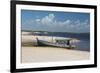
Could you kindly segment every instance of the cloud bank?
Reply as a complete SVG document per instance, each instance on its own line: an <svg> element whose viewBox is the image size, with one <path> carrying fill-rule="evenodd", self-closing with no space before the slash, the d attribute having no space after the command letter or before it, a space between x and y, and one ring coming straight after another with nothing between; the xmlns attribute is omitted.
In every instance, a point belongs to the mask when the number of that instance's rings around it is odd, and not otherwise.
<svg viewBox="0 0 100 73"><path fill-rule="evenodd" d="M29 27L31 29L29 30L40 31L52 31L55 32L53 31L58 32L89 32L90 28L89 20L87 19L83 21L79 20L81 19L73 20L67 19L63 21L59 20L57 20L55 14L51 13L41 18L34 19L29 21L29 20L25 22L22 23L22 27L23 29L27 29L27 31ZM25 27L23 26L26 25Z"/></svg>

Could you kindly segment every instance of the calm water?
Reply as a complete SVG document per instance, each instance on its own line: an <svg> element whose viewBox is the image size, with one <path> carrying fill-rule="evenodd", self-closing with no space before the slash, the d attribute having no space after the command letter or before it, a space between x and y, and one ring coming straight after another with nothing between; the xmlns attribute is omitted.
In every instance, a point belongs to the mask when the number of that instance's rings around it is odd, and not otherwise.
<svg viewBox="0 0 100 73"><path fill-rule="evenodd" d="M76 43L72 43L75 45L76 45L77 48L74 49L85 51L90 51L90 35L88 34L80 34L70 33L64 34L66 33L55 33L57 34L53 33L55 34L51 33L53 34L43 34L41 35L52 36L65 37L71 38L75 38L80 40L80 42Z"/></svg>

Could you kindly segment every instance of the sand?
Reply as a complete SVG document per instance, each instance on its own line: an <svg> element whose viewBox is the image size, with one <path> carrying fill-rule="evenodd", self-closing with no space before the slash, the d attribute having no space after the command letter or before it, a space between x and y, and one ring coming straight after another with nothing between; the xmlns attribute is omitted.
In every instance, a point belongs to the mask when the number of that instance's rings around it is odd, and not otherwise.
<svg viewBox="0 0 100 73"><path fill-rule="evenodd" d="M82 60L88 60L90 56L89 52L74 50L61 48L49 47L22 47L22 63L26 63L29 62L27 63L34 62L47 62L62 61L67 61Z"/></svg>
<svg viewBox="0 0 100 73"><path fill-rule="evenodd" d="M83 60L89 60L90 58L90 53L86 51L81 51L73 49L62 48L50 47L39 47L33 46L33 41L34 41L36 45L36 37L38 37L42 39L46 39L45 38L49 41L51 41L51 38L46 36L42 37L44 36L40 37L42 36L25 35L22 35L22 45L21 54L22 60L21 58L22 62L23 63L27 63L42 62L48 62L63 61L68 61Z"/></svg>

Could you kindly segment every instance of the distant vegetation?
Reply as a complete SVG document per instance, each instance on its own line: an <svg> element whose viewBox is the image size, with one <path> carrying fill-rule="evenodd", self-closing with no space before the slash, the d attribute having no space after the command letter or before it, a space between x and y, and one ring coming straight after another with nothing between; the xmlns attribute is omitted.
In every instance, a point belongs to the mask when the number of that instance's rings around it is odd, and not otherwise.
<svg viewBox="0 0 100 73"><path fill-rule="evenodd" d="M90 32L83 33L82 31L82 33L78 32L56 32L44 31L38 31L26 30L22 30L22 32L38 32L42 34L43 33L53 34L57 34L61 33L65 34L69 33L67 34L90 34Z"/></svg>

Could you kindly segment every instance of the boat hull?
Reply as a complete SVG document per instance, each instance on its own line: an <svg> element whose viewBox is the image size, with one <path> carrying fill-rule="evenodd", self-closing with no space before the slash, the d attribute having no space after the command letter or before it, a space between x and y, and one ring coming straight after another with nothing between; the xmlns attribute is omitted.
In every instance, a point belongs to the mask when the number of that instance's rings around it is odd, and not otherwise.
<svg viewBox="0 0 100 73"><path fill-rule="evenodd" d="M55 47L66 48L70 49L75 48L75 47L76 46L72 45L61 44L53 43L41 40L37 40L38 47L39 46L46 46Z"/></svg>

